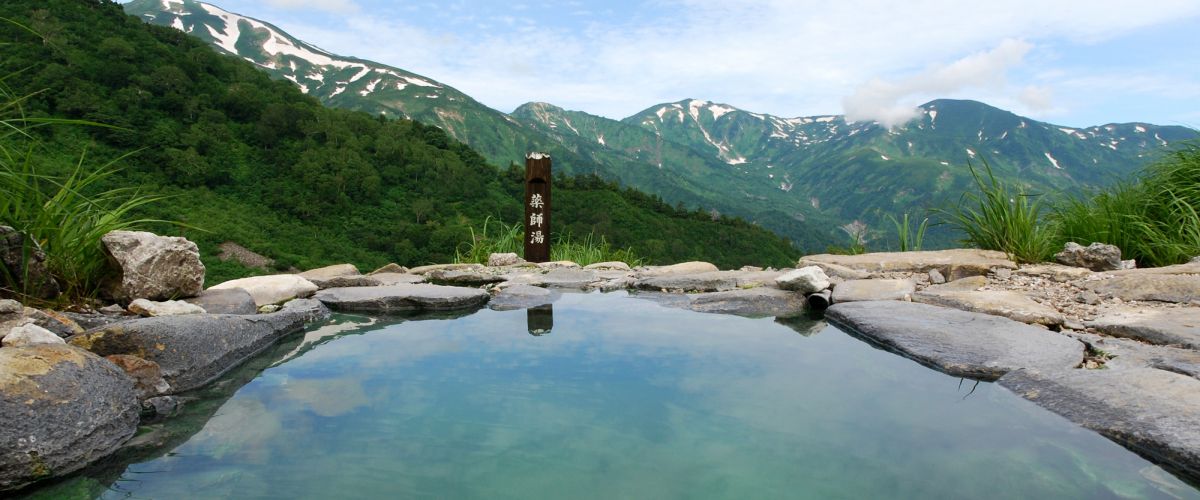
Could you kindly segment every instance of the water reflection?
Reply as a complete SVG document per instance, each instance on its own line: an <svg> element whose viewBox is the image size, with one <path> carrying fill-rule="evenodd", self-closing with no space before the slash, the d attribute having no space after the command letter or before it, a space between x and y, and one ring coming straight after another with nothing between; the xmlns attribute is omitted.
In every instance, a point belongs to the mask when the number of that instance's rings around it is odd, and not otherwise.
<svg viewBox="0 0 1200 500"><path fill-rule="evenodd" d="M613 295L564 295L556 319L552 309L501 312L485 310L465 318L379 322L353 332L319 335L295 357L262 373L227 402L185 443L171 442L171 453L128 466L111 497L191 498L200 497L674 498L919 497L1114 497L1197 496L1194 491L1127 451L987 382L971 387L908 360L875 349L817 321L753 319L690 312ZM529 333L555 331L532 342Z"/></svg>
<svg viewBox="0 0 1200 500"><path fill-rule="evenodd" d="M535 336L541 336L549 334L552 330L554 325L553 312L553 307L552 303L527 309L527 330L530 335Z"/></svg>

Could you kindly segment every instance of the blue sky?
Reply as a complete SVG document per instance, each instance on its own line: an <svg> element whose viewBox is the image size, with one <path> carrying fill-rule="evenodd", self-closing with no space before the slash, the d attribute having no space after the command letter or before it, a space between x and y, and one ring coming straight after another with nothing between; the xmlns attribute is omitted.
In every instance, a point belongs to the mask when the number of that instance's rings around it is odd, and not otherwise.
<svg viewBox="0 0 1200 500"><path fill-rule="evenodd" d="M331 51L387 63L449 84L505 113L526 101L541 101L618 119L654 105L690 97L721 102L749 110L788 117L836 113L888 123L904 121L914 106L936 97L977 99L1027 116L1071 126L1135 121L1200 127L1200 57L1195 36L1200 30L1200 0L1011 0L984 3L955 0L892 1L740 0L709 1L687 0L527 2L393 2L369 0L219 0L212 2L225 9L271 22L297 37Z"/></svg>

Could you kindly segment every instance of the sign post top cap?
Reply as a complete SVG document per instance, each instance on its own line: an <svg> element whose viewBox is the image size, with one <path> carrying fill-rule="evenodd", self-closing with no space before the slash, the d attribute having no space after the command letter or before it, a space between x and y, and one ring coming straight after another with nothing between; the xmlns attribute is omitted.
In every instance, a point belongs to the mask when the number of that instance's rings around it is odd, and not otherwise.
<svg viewBox="0 0 1200 500"><path fill-rule="evenodd" d="M541 152L531 152L526 155L526 159L537 160L544 159L550 159L550 155L547 153Z"/></svg>

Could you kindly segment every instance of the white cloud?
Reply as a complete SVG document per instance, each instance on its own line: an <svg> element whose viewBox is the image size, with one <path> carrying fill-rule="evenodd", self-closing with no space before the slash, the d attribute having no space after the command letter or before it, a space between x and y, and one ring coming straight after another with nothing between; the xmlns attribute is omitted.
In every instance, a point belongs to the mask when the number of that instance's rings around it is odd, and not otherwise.
<svg viewBox="0 0 1200 500"><path fill-rule="evenodd" d="M966 88L1001 85L1004 81L1006 71L1021 62L1032 47L1029 43L1008 38L992 50L969 55L948 65L933 66L919 73L890 82L874 79L856 89L854 93L844 99L843 104L846 119L852 121L876 121L888 127L903 124L919 115L919 110L908 100L949 95Z"/></svg>
<svg viewBox="0 0 1200 500"><path fill-rule="evenodd" d="M265 0L264 3L272 7L287 9L311 9L335 13L354 13L360 10L359 6L352 0Z"/></svg>

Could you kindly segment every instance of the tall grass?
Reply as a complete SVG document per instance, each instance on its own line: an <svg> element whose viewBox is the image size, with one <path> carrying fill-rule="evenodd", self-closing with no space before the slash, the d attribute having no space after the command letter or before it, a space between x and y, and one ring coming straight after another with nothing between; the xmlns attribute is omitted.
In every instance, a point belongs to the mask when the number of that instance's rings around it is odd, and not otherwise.
<svg viewBox="0 0 1200 500"><path fill-rule="evenodd" d="M455 263L486 263L491 253L515 253L523 256L524 240L524 231L520 224L509 225L488 216L478 232L471 228L471 240L459 245L455 255ZM594 233L590 233L579 239L574 239L570 233L555 234L551 246L551 260L566 260L585 265L599 262L616 261L624 262L632 266L642 265L645 261L631 248L613 248L603 236L597 237Z"/></svg>
<svg viewBox="0 0 1200 500"><path fill-rule="evenodd" d="M983 161L983 174L972 165L968 165L979 192L964 192L956 207L938 212L947 218L949 224L966 234L964 242L979 248L1002 251L1018 262L1041 262L1053 255L1058 244L1054 229L1041 220L1043 206L1039 197L1025 192L1023 188L1013 188L996 179L989 164Z"/></svg>
<svg viewBox="0 0 1200 500"><path fill-rule="evenodd" d="M81 153L77 162L63 175L43 174L37 165L51 155L41 155L41 144L31 130L40 126L60 124L101 125L82 121L26 118L19 105L27 97L16 97L6 88L0 87L0 182L0 225L8 225L25 235L23 253L27 257L33 253L35 245L45 252L48 272L61 285L65 300L78 301L97 295L106 261L100 238L109 231L134 228L151 220L133 218L132 212L163 197L142 195L134 188L103 189L100 185L119 171L114 166L122 157L93 168L85 167L86 154ZM31 300L27 276L0 276L5 291L12 295Z"/></svg>
<svg viewBox="0 0 1200 500"><path fill-rule="evenodd" d="M904 213L902 221L898 220L890 214L886 216L895 226L899 243L899 251L903 252L912 251L920 251L923 243L925 233L930 219L928 218L923 219L914 229L912 226L912 222L908 213Z"/></svg>
<svg viewBox="0 0 1200 500"><path fill-rule="evenodd" d="M1119 184L1107 190L1067 200L1056 209L1051 219L1056 227L1060 242L1075 241L1082 244L1101 242L1116 245L1122 250L1123 257L1135 259L1141 266L1158 266L1182 263L1200 254L1200 146L1192 144L1179 149L1143 170L1136 182Z"/></svg>

